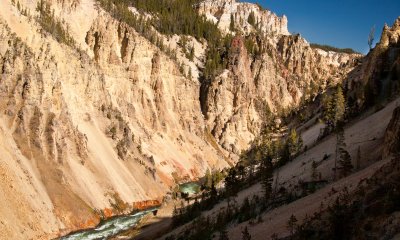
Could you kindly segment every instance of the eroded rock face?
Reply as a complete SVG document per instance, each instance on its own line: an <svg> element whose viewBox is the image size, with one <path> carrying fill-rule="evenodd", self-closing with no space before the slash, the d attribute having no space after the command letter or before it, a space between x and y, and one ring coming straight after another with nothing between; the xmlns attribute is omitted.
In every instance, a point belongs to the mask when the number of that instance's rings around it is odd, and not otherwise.
<svg viewBox="0 0 400 240"><path fill-rule="evenodd" d="M394 110L392 118L386 130L384 142L383 157L384 159L392 154L399 154L400 152L400 107L398 107Z"/></svg>
<svg viewBox="0 0 400 240"><path fill-rule="evenodd" d="M385 26L379 43L368 54L363 60L361 64L351 72L345 82L349 91L348 101L353 109L354 108L356 112L361 108L373 106L383 99L388 99L400 93L400 17L394 23L392 27Z"/></svg>
<svg viewBox="0 0 400 240"><path fill-rule="evenodd" d="M0 224L0 232L10 239L34 239L93 225L99 220L98 213L102 211L109 213L116 193L121 203L132 209L136 202L152 199L160 199L176 182L194 179L202 175L207 169L228 167L225 155L207 131L198 100L199 84L195 79L187 79L179 72L179 66L156 47L139 35L131 28L117 21L101 10L88 17L93 22L82 25L85 34L73 34L85 50L80 52L57 42L48 33L40 34L38 25L21 15L10 2L0 1L5 10L0 12L0 58L1 80L0 90L1 98L0 104L1 174L1 199L0 213L9 216L16 216ZM93 1L80 1L68 14L77 15L89 12L86 8L95 9ZM23 7L35 7L28 1L19 1ZM72 24L70 32L77 33L79 24ZM113 209L112 214L119 214Z"/></svg>
<svg viewBox="0 0 400 240"><path fill-rule="evenodd" d="M225 71L211 83L206 94L205 106L206 116L209 128L221 145L230 152L237 154L247 146L249 140L253 138L255 133L248 131L248 129L256 129L256 124L260 122L256 112L248 112L254 110L248 107L253 105L253 97L250 95L256 91L255 86L251 81L252 75L250 67L250 59L245 48L241 37L236 37L232 43L232 55L229 60L230 64L230 68Z"/></svg>
<svg viewBox="0 0 400 240"><path fill-rule="evenodd" d="M307 41L299 35L290 35L287 29L287 18L277 16L273 13L254 4L239 2L232 0L220 0L216 1L205 1L199 4L198 8L200 13L205 15L208 19L217 23L222 32L233 34L231 27L234 26L235 30L240 33L232 42L232 51L229 62L229 67L210 83L202 84L202 109L207 121L207 126L223 148L230 152L233 158L243 150L248 148L249 144L258 135L263 122L263 117L267 109L276 113L280 111L298 106L302 100L307 100L317 92L321 92L327 87L341 82L356 65L361 55L331 52L318 49L312 49ZM244 45L244 38L239 35L246 36L257 33L256 41L262 43L262 53L256 56L249 55ZM254 15L254 21L252 25L249 21L250 14Z"/></svg>
<svg viewBox="0 0 400 240"><path fill-rule="evenodd" d="M232 43L233 53L230 57L229 68L220 75L206 87L207 91L203 107L209 128L224 149L237 154L248 147L250 142L258 135L263 122L267 108L275 113L280 111L298 106L301 101L313 97L315 93L322 91L327 87L339 83L356 64L355 59L361 57L356 54L352 55L341 53L328 52L318 49L312 49L306 41L298 35L294 36L281 35L277 43L272 43L267 40L263 41L266 52L256 57L249 56L245 47L243 37L237 36Z"/></svg>
<svg viewBox="0 0 400 240"><path fill-rule="evenodd" d="M205 15L208 20L218 24L218 26L224 33L232 33L231 25L232 19L234 28L236 31L240 31L246 34L250 33L252 31L257 29L266 34L275 35L290 35L287 27L288 21L286 16L279 17L271 11L261 9L260 6L254 4L242 2L238 2L235 0L207 0L199 4L198 8L200 13ZM250 14L254 14L254 23L248 22Z"/></svg>
<svg viewBox="0 0 400 240"><path fill-rule="evenodd" d="M198 178L209 168L221 169L234 162L241 150L245 149L259 132L266 106L274 111L298 105L305 91L312 91L312 86L321 86L340 81L343 74L351 68L353 56L311 49L302 37L288 35L286 18L280 18L268 11L261 11L253 4L234 3L235 24L246 33L255 29L245 21L253 11L262 31L273 34L263 39L266 52L256 58L248 54L241 37L237 36L232 43L232 52L229 58L229 67L206 88L204 102L199 101L200 84L197 78L203 59L205 44L191 38L191 45L195 46L194 63L180 57L186 67L193 69L191 78L183 76L179 70L180 64L170 58L130 27L116 20L96 6L93 0L68 0L53 2L52 7L56 16L63 19L77 45L74 49L58 42L38 26L33 17L25 17L8 0L0 0L1 9L0 14L0 68L1 72L0 99L0 171L0 214L14 217L0 223L0 233L9 239L34 239L93 225L99 220L99 215L111 216L122 212L110 208L118 202L126 211L147 200L160 199L176 182ZM222 7L219 27L226 30L226 16L230 16L228 1L206 1L205 12L215 16ZM21 7L35 14L36 2L20 0ZM167 40L175 46L180 36L173 36ZM200 103L206 111L202 113Z"/></svg>
<svg viewBox="0 0 400 240"><path fill-rule="evenodd" d="M395 45L399 43L400 35L400 17L398 18L397 18L391 27L385 24L382 34L381 39L379 45L381 47L388 47L391 45Z"/></svg>

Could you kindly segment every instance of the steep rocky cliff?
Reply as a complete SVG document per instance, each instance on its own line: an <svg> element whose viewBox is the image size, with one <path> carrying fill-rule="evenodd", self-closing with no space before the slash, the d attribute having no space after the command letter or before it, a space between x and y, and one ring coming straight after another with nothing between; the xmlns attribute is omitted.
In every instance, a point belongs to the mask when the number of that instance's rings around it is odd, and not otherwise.
<svg viewBox="0 0 400 240"><path fill-rule="evenodd" d="M92 1L81 1L77 6L61 14L80 16L71 20L70 30L84 51L78 51L57 42L34 21L34 16L25 17L9 1L1 0L0 22L1 42L0 46L1 92L1 171L1 215L11 216L0 223L0 233L10 239L25 238L38 238L40 234L57 232L61 229L71 230L96 223L96 210L108 208L118 199L129 204L143 200L161 198L176 182L198 177L208 168L220 168L228 166L223 154L211 136L206 130L198 99L199 82L182 77L177 64L129 27L115 20L102 10L97 10ZM20 1L20 5L34 13L36 4ZM56 4L52 6L57 10L62 8ZM86 22L81 25L73 21Z"/></svg>
<svg viewBox="0 0 400 240"><path fill-rule="evenodd" d="M389 154L399 154L400 152L400 107L398 107L394 110L392 118L388 126L385 135L384 146L383 155L383 159L391 155Z"/></svg>
<svg viewBox="0 0 400 240"><path fill-rule="evenodd" d="M235 0L207 0L200 3L198 7L200 13L205 15L210 21L215 22L224 33L234 33L236 30L247 34L254 30L258 30L266 34L273 35L289 35L288 26L287 28L288 21L286 16L279 17L271 11L262 9L261 6L254 4L242 2L238 2Z"/></svg>
<svg viewBox="0 0 400 240"><path fill-rule="evenodd" d="M385 25L381 36L380 42L369 53L362 61L362 63L350 73L346 82L347 88L349 89L348 100L350 107L354 108L356 112L361 108L368 107L386 100L400 93L400 17L394 23L392 27Z"/></svg>
<svg viewBox="0 0 400 240"><path fill-rule="evenodd" d="M252 11L260 23L268 15L268 23L272 23L268 29L261 28L253 37L261 50L256 54L249 54L244 42L252 36L237 35L232 43L232 49L229 59L229 67L212 82L204 84L202 93L204 98L202 105L209 129L224 149L237 154L248 147L250 142L258 135L264 120L265 112L268 108L275 113L298 106L304 100L312 98L316 93L324 91L328 86L332 86L340 82L356 65L361 55L332 52L311 48L309 43L299 35L288 35L286 17L280 18L266 10L262 10L254 4L240 3L230 1L206 1L200 5L200 12L204 12L207 17L214 16L219 16L218 25L223 31L228 32L226 19L228 15L244 15L236 25L245 29L248 24L247 17Z"/></svg>
<svg viewBox="0 0 400 240"><path fill-rule="evenodd" d="M209 168L223 168L234 162L239 152L246 148L259 132L266 106L273 110L297 106L306 90L312 96L313 86L324 88L327 84L337 83L352 66L355 56L311 49L303 37L288 35L286 18L280 18L268 11L262 11L255 5L230 1L235 10L236 24L246 34L255 29L244 23L252 11L263 32L274 32L273 36L264 35L260 42L267 51L256 57L248 53L241 35L233 39L228 68L207 86L201 86L198 76L201 70L205 45L194 39L190 40L195 47L194 60L186 59L178 43L180 36L159 36L165 43L178 52L177 61L170 57L128 25L113 18L92 0L70 1L50 1L51 9L74 40L74 46L69 46L59 42L38 23L37 1L20 0L17 5L14 1L0 0L0 67L1 71L0 130L0 214L11 217L0 220L0 238L16 239L47 238L61 232L91 226L98 222L101 215L109 216L126 212L137 206L142 206L141 201L160 199L177 183L199 177ZM231 5L226 1L207 1L202 5L204 13L211 17L220 14L223 19L231 15ZM226 29L226 21L218 20L221 30ZM191 78L183 75L189 68L193 70ZM200 91L206 101L200 102Z"/></svg>

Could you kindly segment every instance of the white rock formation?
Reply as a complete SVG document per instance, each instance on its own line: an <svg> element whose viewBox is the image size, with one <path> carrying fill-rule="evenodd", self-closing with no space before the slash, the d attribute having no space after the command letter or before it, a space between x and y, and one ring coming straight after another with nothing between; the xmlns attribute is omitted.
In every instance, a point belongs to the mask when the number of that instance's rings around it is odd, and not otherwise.
<svg viewBox="0 0 400 240"><path fill-rule="evenodd" d="M263 33L273 35L289 35L288 26L287 28L288 21L286 16L279 17L271 11L261 9L258 5L244 2L238 2L235 0L207 0L199 4L198 8L200 13L205 15L210 20L217 24L222 31L226 33L231 33L230 27L231 23L231 18L233 18L235 28L245 34L247 34L254 30L258 29ZM252 26L248 21L249 15L253 12L255 19L255 24L258 26Z"/></svg>

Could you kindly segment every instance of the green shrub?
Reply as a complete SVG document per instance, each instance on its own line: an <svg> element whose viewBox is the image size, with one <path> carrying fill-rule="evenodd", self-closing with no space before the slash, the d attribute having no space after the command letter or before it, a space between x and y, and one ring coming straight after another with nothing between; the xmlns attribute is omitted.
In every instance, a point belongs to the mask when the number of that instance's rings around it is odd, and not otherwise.
<svg viewBox="0 0 400 240"><path fill-rule="evenodd" d="M58 42L63 43L72 47L76 46L75 45L75 42L73 38L72 38L69 33L67 28L67 30L64 29L62 24L60 20L56 19L55 14L54 16L54 11L51 10L51 7L49 3L42 0L41 1L37 3L37 7L36 9L39 13L38 21L39 23L45 31L51 34Z"/></svg>
<svg viewBox="0 0 400 240"><path fill-rule="evenodd" d="M165 47L157 38L155 32L151 30L151 26L159 32L166 35L190 35L201 41L203 39L207 41L208 47L206 54L205 66L203 70L203 75L206 80L210 80L226 67L226 58L232 36L223 37L217 26L198 13L196 7L202 1L198 0L129 0L97 0L101 7L107 11L115 18L126 23L147 39L158 46L162 51ZM146 20L133 14L127 7L134 6L139 12L152 14L153 18ZM171 59L175 59L174 54L170 54Z"/></svg>
<svg viewBox="0 0 400 240"><path fill-rule="evenodd" d="M310 47L315 49L316 48L321 49L327 51L331 51L340 53L357 54L361 54L353 49L349 48L338 48L328 45L324 45L313 43L312 44L311 42Z"/></svg>

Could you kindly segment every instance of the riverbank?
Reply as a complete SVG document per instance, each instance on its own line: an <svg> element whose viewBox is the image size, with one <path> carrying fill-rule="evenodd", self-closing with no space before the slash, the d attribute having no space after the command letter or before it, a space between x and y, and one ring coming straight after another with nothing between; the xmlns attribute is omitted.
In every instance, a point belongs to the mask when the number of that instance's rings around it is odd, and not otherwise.
<svg viewBox="0 0 400 240"><path fill-rule="evenodd" d="M137 212L132 214L119 216L111 218L100 223L96 228L92 229L82 230L68 235L60 238L62 240L69 240L92 239L105 239L116 235L122 232L132 228L144 217L147 215L152 214L158 210L158 207L154 207L149 209Z"/></svg>
<svg viewBox="0 0 400 240"><path fill-rule="evenodd" d="M138 240L155 239L159 237L172 230L171 226L172 222L173 211L175 206L180 207L183 200L185 204L193 204L194 200L192 198L189 202L182 199L178 200L174 200L170 199L170 200L163 203L158 210L156 215L148 215L142 218L138 224L134 227L126 230L114 236L109 239L133 239ZM188 196L192 197L200 192L200 187L199 183L195 182L188 182L179 185L179 190L180 194L185 194Z"/></svg>
<svg viewBox="0 0 400 240"><path fill-rule="evenodd" d="M163 204L158 210L156 216L152 215L148 215L140 220L140 223L135 227L122 232L110 239L112 240L121 239L130 239L134 238L136 240L155 239L161 236L167 232L171 229L172 218L174 206L179 203L175 201L170 201Z"/></svg>
<svg viewBox="0 0 400 240"><path fill-rule="evenodd" d="M128 229L134 228L141 220L144 216L156 214L161 205L162 205L160 200L145 200L147 201L135 202L128 205L117 200L117 209L105 209L98 213L98 217L97 221L90 225L73 231L63 233L65 234L60 234L57 239L68 240L107 238L114 236Z"/></svg>

